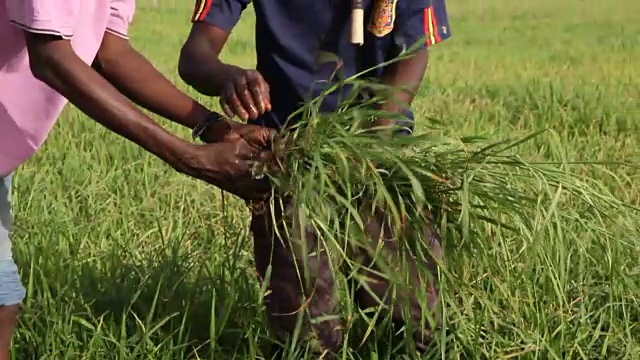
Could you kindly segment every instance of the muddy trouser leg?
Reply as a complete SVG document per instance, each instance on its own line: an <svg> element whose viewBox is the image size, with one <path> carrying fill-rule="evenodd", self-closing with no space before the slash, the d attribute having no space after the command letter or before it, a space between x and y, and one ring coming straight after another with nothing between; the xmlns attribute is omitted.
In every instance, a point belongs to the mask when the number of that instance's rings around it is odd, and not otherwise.
<svg viewBox="0 0 640 360"><path fill-rule="evenodd" d="M425 226L422 230L422 236L429 250L420 260L418 256L409 256L405 251L401 250L391 229L384 221L384 214L380 210L366 222L365 232L372 243L369 249L360 248L356 253L363 268L360 273L362 279L356 288L355 297L356 304L362 309L376 308L382 303L391 307L391 319L393 323L404 325L409 319L414 330L412 334L418 350L422 352L427 351L431 343L431 327L426 319L425 310L430 313L434 324L439 324L437 313L439 291L438 290L436 259L441 259L442 253L438 236L433 226ZM401 288L395 287L384 273L390 270L395 274L408 270L408 286ZM389 260L382 268L374 262L372 249L381 248L385 259ZM395 293L393 300L389 299L391 293ZM425 214L428 219L432 219L431 214ZM427 269L426 274L419 269ZM419 299L427 300L420 303ZM403 282L407 280L397 279Z"/></svg>
<svg viewBox="0 0 640 360"><path fill-rule="evenodd" d="M316 345L313 350L318 353L334 353L338 351L342 338L342 327L337 313L338 303L332 268L328 255L316 246L313 231L294 231L298 227L292 225L294 209L290 201L286 201L284 212L275 207L271 210L268 205L260 211L253 211L251 225L254 241L254 252L256 269L260 277L269 283L265 301L270 327L280 341L284 342L297 332L300 314L302 315L299 338L306 339ZM299 239L303 239L306 249L300 250ZM284 232L289 228L289 236ZM267 271L271 265L270 275Z"/></svg>

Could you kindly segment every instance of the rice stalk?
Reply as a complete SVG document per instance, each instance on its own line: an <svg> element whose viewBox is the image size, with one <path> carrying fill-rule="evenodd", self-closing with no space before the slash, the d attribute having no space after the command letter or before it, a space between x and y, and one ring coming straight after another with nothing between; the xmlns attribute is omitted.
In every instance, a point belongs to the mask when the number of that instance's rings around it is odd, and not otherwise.
<svg viewBox="0 0 640 360"><path fill-rule="evenodd" d="M448 248L461 248L471 241L483 247L491 247L491 234L506 230L518 236L535 233L539 219L535 215L540 206L553 210L558 219L575 220L576 209L563 208L569 204L579 204L584 211L603 219L622 210L639 210L619 200L596 182L572 172L569 161L557 163L530 161L521 156L521 147L552 131L545 129L520 137L501 139L477 136L442 136L435 125L428 131L419 135L383 138L363 129L363 124L372 119L392 116L376 109L375 105L390 98L392 91L398 90L363 78L364 73L345 79L339 79L321 95L301 107L302 120L286 127L275 142L273 162L258 170L269 177L278 196L295 198L297 229L312 228L318 238L315 251L330 252L335 273L341 272L354 277L363 269L383 275L399 286L406 283L402 264L383 256L371 267L352 255L351 249L371 247L371 243L364 235L365 221L380 208L386 215L389 226L399 234L394 240L415 259L429 256L422 229L425 225L436 224L442 236L455 242L448 242ZM343 106L334 113L319 113L319 105L326 95L343 87L352 88L350 97L342 101ZM583 222L586 232L609 235L607 229ZM371 89L376 95L362 101L356 95ZM579 166L604 165L598 162L581 161ZM305 243L304 235L299 233L294 236ZM372 254L379 255L381 249L370 249ZM446 264L440 264L446 274Z"/></svg>

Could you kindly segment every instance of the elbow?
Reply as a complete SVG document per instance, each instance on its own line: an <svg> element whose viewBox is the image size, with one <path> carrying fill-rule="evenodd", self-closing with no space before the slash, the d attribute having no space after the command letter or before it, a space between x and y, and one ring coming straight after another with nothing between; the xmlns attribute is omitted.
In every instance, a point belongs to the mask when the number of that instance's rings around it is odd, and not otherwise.
<svg viewBox="0 0 640 360"><path fill-rule="evenodd" d="M59 60L56 56L47 51L33 50L29 49L29 62L30 70L33 76L37 79L49 85L53 77L55 64Z"/></svg>
<svg viewBox="0 0 640 360"><path fill-rule="evenodd" d="M103 42L94 59L91 65L92 68L104 77L109 78L114 74L117 73L128 66L128 65L135 64L135 60L138 54L134 48L130 46L129 42L118 37L109 35Z"/></svg>
<svg viewBox="0 0 640 360"><path fill-rule="evenodd" d="M35 78L49 85L55 80L56 71L64 65L65 61L69 61L69 54L74 54L68 41L57 41L57 38L53 39L49 37L38 35L28 34L26 38L27 50L29 61L30 71Z"/></svg>
<svg viewBox="0 0 640 360"><path fill-rule="evenodd" d="M102 49L100 49L91 65L92 68L99 73L104 76L106 76L110 70L119 66L117 57Z"/></svg>
<svg viewBox="0 0 640 360"><path fill-rule="evenodd" d="M221 79L225 78L226 70L226 66L220 62L216 54L204 51L188 41L181 49L178 62L178 74L182 81L203 95L212 96L219 96L221 88Z"/></svg>
<svg viewBox="0 0 640 360"><path fill-rule="evenodd" d="M194 64L193 60L189 53L187 49L183 47L180 53L178 65L178 74L181 79L188 85L193 87L195 83L197 76L195 73L193 64Z"/></svg>

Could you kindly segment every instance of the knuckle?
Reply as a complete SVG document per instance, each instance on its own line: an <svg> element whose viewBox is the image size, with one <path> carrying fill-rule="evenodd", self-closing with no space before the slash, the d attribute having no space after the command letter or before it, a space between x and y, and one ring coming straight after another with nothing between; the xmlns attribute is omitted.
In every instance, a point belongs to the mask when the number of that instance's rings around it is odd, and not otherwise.
<svg viewBox="0 0 640 360"><path fill-rule="evenodd" d="M233 95L228 98L228 102L235 106L239 106L240 105L240 101L238 96L237 93L234 92Z"/></svg>
<svg viewBox="0 0 640 360"><path fill-rule="evenodd" d="M231 113L231 108L229 103L221 99L220 102L220 104L224 112L225 111L227 114Z"/></svg>
<svg viewBox="0 0 640 360"><path fill-rule="evenodd" d="M234 98L237 97L236 94L235 88L230 84L227 84L227 85L224 89L221 95L222 95L221 98L226 99L224 100L228 102L230 101Z"/></svg>
<svg viewBox="0 0 640 360"><path fill-rule="evenodd" d="M251 71L247 76L247 77L252 83L257 84L264 82L264 81L261 74L257 71L255 70L251 70Z"/></svg>
<svg viewBox="0 0 640 360"><path fill-rule="evenodd" d="M236 83L242 83L246 84L249 77L250 77L246 70L245 71L241 73L241 75L236 78Z"/></svg>

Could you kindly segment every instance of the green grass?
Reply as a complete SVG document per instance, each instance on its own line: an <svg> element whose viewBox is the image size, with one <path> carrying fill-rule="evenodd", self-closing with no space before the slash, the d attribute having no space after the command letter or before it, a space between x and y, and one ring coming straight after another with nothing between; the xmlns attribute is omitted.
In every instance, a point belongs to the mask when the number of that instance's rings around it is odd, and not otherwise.
<svg viewBox="0 0 640 360"><path fill-rule="evenodd" d="M252 265L251 237L247 234L248 214L243 205L205 184L182 176L143 151L103 129L69 106L42 151L18 171L16 178L14 250L28 293L14 345L14 359L258 359L269 337L263 318L261 295ZM448 2L453 37L433 50L427 78L414 105L419 115L445 119L447 134L504 137L527 133L547 127L554 130L523 147L521 155L530 160L558 160L640 161L639 79L640 3L630 0L603 2L595 0L516 2L459 0ZM443 283L443 298L450 335L440 337L439 352L429 358L523 359L640 359L640 217L631 211L613 213L603 220L568 200L558 203L571 218L558 219L554 207L539 207L536 231L519 237L500 232L491 233L482 243L447 245L447 276ZM189 29L191 2L175 2L155 8L140 0L131 40L171 79L185 89L176 72L178 51ZM625 202L640 206L640 170L626 166L572 166L572 171L595 180ZM254 65L253 15L248 11L225 49L224 59L246 67ZM400 359L405 352L381 341L368 343L356 353L345 353L345 358ZM169 126L187 137L186 130ZM213 107L217 101L201 98Z"/></svg>

